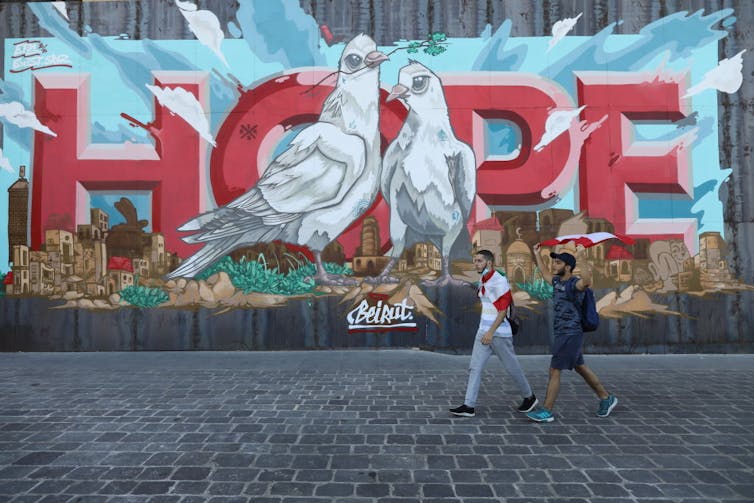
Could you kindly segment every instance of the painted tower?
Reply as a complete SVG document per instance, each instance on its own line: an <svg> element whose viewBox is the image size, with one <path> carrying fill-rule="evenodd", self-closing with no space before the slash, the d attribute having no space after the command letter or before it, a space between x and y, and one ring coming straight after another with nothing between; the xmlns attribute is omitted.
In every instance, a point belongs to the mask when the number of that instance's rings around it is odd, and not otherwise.
<svg viewBox="0 0 754 503"><path fill-rule="evenodd" d="M9 195L8 206L8 233L9 257L13 258L13 247L17 245L28 246L28 214L29 184L25 176L25 166L21 165L19 169L19 179L8 188Z"/></svg>

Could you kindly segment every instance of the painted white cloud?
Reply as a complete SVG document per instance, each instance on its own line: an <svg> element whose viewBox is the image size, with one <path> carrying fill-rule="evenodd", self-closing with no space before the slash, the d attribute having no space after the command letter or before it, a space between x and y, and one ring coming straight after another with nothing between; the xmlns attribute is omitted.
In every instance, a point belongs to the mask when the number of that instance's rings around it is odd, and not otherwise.
<svg viewBox="0 0 754 503"><path fill-rule="evenodd" d="M7 103L0 103L0 119L22 128L31 128L36 130L56 137L57 135L50 129L39 121L34 113L25 109L24 105L19 102L16 101Z"/></svg>
<svg viewBox="0 0 754 503"><path fill-rule="evenodd" d="M197 10L197 6L193 3L189 1L175 0L175 4L178 6L179 10L188 23L191 31L196 36L200 43L211 49L225 65L229 67L227 60L221 51L221 44L224 38L224 34L221 28L219 20L213 12L206 10Z"/></svg>
<svg viewBox="0 0 754 503"><path fill-rule="evenodd" d="M2 151L2 149L0 149L0 170L15 174L15 171L10 163L9 159L5 157Z"/></svg>
<svg viewBox="0 0 754 503"><path fill-rule="evenodd" d="M573 110L551 110L545 124L545 131L540 141L533 149L538 152L557 138L561 134L569 129L573 120L578 117L585 105Z"/></svg>
<svg viewBox="0 0 754 503"><path fill-rule="evenodd" d="M744 49L734 56L720 61L716 67L706 72L701 82L689 88L684 96L684 98L693 96L707 89L714 89L731 94L737 92L743 81L743 77L742 73L743 65L742 55L746 50Z"/></svg>
<svg viewBox="0 0 754 503"><path fill-rule="evenodd" d="M68 15L65 1L54 1L52 2L51 2L53 6L66 20L70 20Z"/></svg>
<svg viewBox="0 0 754 503"><path fill-rule="evenodd" d="M201 137L214 146L216 145L213 137L209 130L209 124L208 119L199 102L193 94L180 87L173 89L160 87L146 84L146 87L153 93L160 103L173 113L181 117L199 133Z"/></svg>
<svg viewBox="0 0 754 503"><path fill-rule="evenodd" d="M575 18L565 18L554 23L552 27L552 37L548 43L548 48L546 52L548 52L561 40L572 30L583 13L579 13Z"/></svg>

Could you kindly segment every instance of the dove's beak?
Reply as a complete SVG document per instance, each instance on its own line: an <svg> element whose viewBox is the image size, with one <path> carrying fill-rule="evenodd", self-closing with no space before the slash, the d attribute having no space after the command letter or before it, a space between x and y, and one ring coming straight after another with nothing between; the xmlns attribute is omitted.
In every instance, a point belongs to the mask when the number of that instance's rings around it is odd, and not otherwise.
<svg viewBox="0 0 754 503"><path fill-rule="evenodd" d="M405 98L409 91L408 87L398 84L392 88L391 92L387 98L385 102L389 102L395 99L400 98Z"/></svg>
<svg viewBox="0 0 754 503"><path fill-rule="evenodd" d="M378 66L385 61L389 59L384 53L377 51L372 51L366 55L365 60L365 65L370 68L373 68Z"/></svg>

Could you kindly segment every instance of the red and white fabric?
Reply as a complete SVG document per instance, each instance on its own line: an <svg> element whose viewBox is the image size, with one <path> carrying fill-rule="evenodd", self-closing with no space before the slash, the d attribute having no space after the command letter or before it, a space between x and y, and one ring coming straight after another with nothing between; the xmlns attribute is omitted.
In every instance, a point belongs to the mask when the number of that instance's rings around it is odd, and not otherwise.
<svg viewBox="0 0 754 503"><path fill-rule="evenodd" d="M487 331L493 324L499 312L507 310L513 299L508 280L498 271L492 270L482 277L478 295L481 301L482 307L482 312L480 320L479 331ZM505 318L494 333L494 336L507 337L512 337L512 332L508 322Z"/></svg>
<svg viewBox="0 0 754 503"><path fill-rule="evenodd" d="M606 232L594 232L596 233L583 234L579 234L559 236L548 240L543 241L539 244L543 246L553 246L561 244L565 244L569 242L573 242L578 245L582 245L584 248L588 248L610 239L617 239L626 244L633 244L634 240L627 236L618 235Z"/></svg>

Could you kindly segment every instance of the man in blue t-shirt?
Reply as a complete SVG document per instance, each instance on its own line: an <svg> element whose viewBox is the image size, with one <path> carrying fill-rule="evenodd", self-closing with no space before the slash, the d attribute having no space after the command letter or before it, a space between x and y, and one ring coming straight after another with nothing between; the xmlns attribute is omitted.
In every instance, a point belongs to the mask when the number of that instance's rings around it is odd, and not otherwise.
<svg viewBox="0 0 754 503"><path fill-rule="evenodd" d="M576 265L576 258L570 253L551 253L552 263L552 272L547 271L542 261L539 243L534 247L536 261L544 279L553 285L554 329L554 340L552 346L552 356L549 372L549 377L544 406L526 414L531 420L539 422L550 422L554 420L552 410L560 388L560 376L562 369L575 370L595 392L600 399L597 416L606 418L617 404L619 399L607 392L594 372L584 364L582 349L584 336L581 324L581 305L584 299L584 290L591 285L591 270L586 266L580 277L572 275Z"/></svg>

